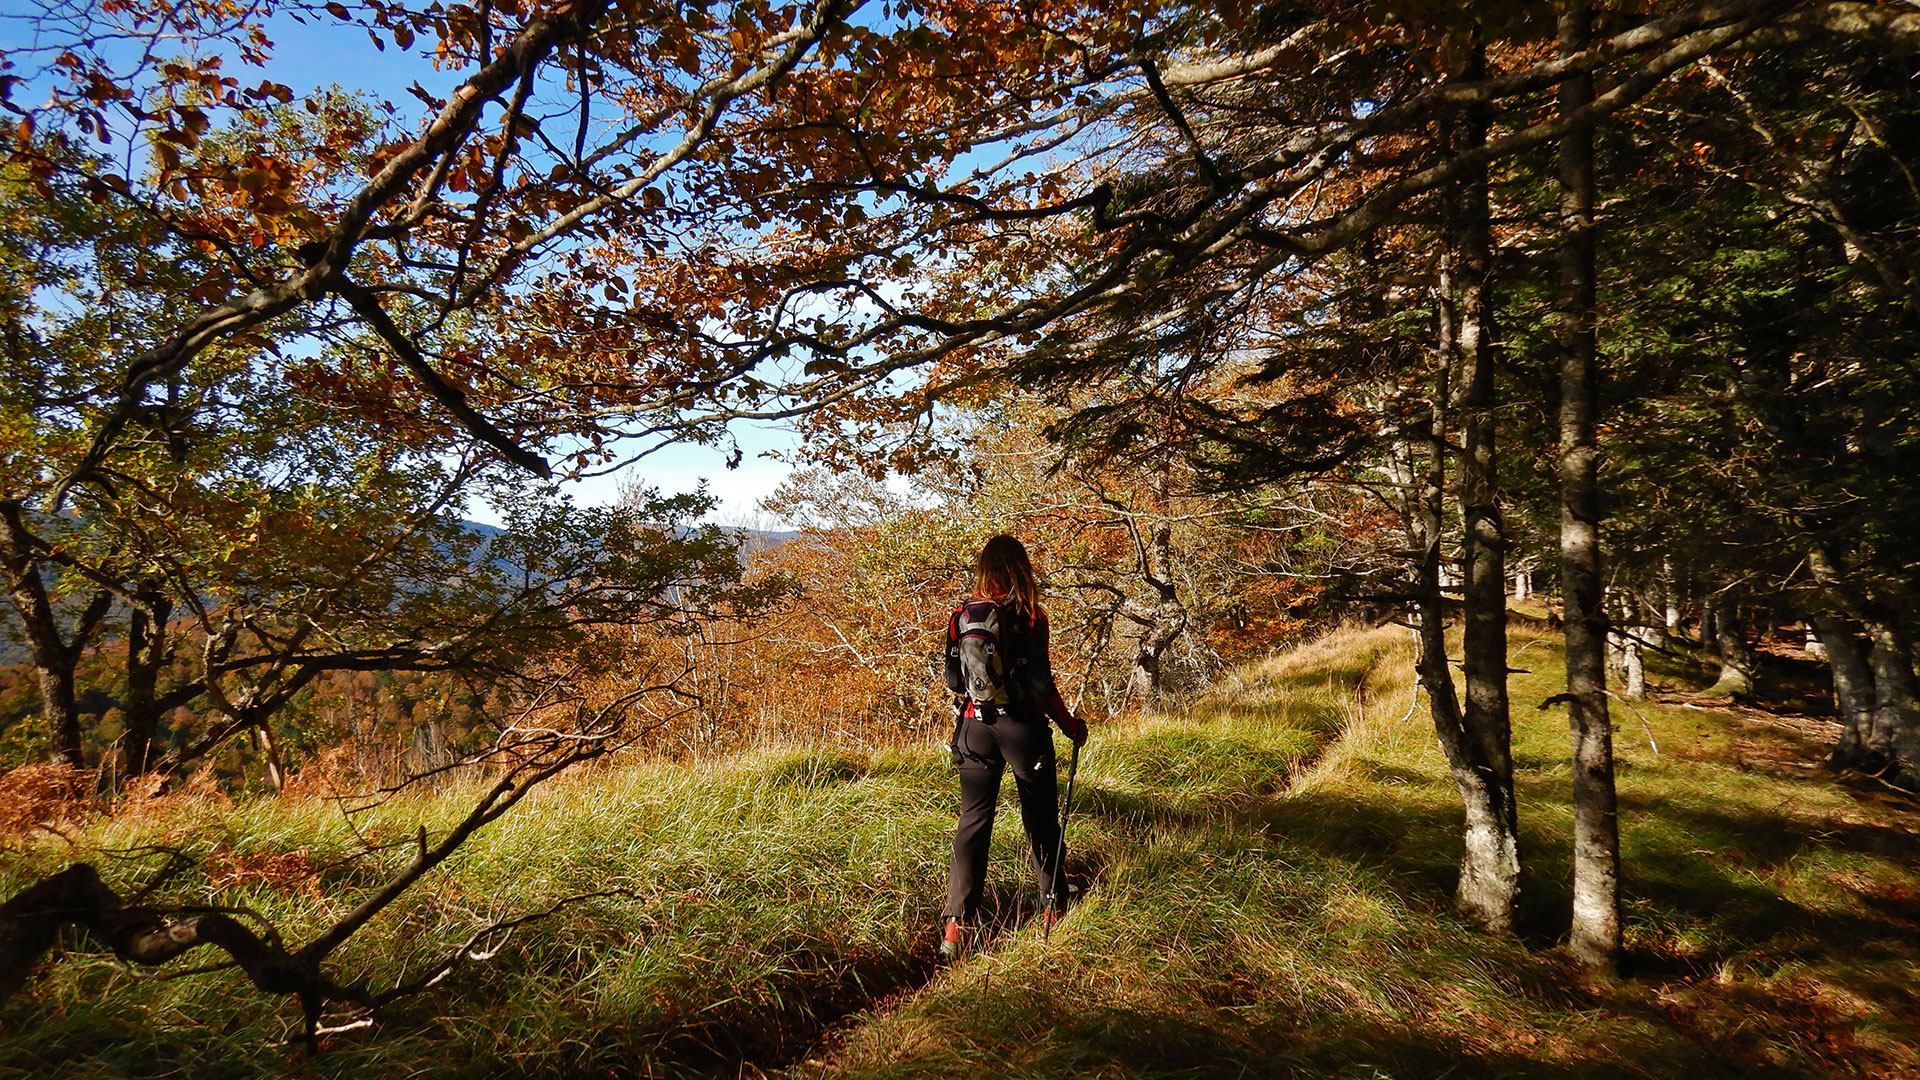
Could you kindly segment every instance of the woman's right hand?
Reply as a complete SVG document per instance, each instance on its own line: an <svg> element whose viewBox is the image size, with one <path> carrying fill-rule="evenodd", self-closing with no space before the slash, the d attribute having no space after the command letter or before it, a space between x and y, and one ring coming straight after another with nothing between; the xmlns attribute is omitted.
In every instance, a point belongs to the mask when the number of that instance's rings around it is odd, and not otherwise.
<svg viewBox="0 0 1920 1080"><path fill-rule="evenodd" d="M1058 721L1062 730L1076 747L1084 745L1088 736L1088 729L1085 721L1067 712L1062 713Z"/></svg>

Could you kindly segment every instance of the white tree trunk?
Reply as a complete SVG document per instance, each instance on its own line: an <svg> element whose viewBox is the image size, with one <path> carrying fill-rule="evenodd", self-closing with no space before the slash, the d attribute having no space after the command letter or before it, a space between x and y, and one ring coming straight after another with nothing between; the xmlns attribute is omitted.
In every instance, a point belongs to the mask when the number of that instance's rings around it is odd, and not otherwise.
<svg viewBox="0 0 1920 1080"><path fill-rule="evenodd" d="M1804 633L1804 650L1810 657L1820 660L1828 659L1827 651L1815 625L1811 622L1803 623Z"/></svg>
<svg viewBox="0 0 1920 1080"><path fill-rule="evenodd" d="M1631 699L1643 699L1646 695L1645 668L1642 643L1638 636L1637 629L1629 630L1622 653L1622 696Z"/></svg>

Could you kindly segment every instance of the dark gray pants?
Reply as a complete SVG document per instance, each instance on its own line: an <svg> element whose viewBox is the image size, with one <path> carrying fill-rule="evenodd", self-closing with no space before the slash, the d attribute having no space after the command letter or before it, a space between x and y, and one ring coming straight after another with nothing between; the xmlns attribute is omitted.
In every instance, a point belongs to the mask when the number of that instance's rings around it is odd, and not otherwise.
<svg viewBox="0 0 1920 1080"><path fill-rule="evenodd" d="M1050 729L1043 719L1022 720L1003 716L990 725L969 717L959 727L955 748L960 756L961 801L944 915L973 921L978 915L1001 779L1007 765L1013 769L1031 860L1042 895L1052 895L1054 862L1059 839L1055 754Z"/></svg>

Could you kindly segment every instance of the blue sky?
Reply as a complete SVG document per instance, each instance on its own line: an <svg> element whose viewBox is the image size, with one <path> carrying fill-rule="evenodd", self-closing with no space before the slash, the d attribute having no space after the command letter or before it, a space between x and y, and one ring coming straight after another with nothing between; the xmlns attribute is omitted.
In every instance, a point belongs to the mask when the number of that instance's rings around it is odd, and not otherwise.
<svg viewBox="0 0 1920 1080"><path fill-rule="evenodd" d="M790 523L760 514L756 506L793 472L793 466L761 456L764 451L790 451L798 445L797 435L766 424L734 424L734 428L743 456L738 468L726 469L727 448L684 444L667 447L617 473L570 482L562 487L581 504L594 505L614 502L622 483L640 482L670 495L697 490L703 481L719 503L709 519L728 525L763 525L770 528L786 528ZM468 515L491 524L499 524L476 505Z"/></svg>

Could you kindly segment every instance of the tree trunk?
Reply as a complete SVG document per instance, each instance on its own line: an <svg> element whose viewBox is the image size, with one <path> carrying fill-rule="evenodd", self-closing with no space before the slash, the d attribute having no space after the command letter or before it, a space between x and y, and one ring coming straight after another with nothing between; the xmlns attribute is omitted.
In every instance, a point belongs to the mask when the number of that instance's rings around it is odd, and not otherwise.
<svg viewBox="0 0 1920 1080"><path fill-rule="evenodd" d="M1803 649L1810 658L1827 661L1828 657L1824 642L1814 621L1808 620L1803 623Z"/></svg>
<svg viewBox="0 0 1920 1080"><path fill-rule="evenodd" d="M1613 633L1609 634L1606 644L1607 667L1609 672L1615 675L1622 675L1625 667L1625 638L1621 632L1624 628L1618 623L1618 617L1622 607L1622 603L1615 590L1607 589L1602 592L1602 603L1609 613L1609 617L1613 622Z"/></svg>
<svg viewBox="0 0 1920 1080"><path fill-rule="evenodd" d="M1713 613L1715 626L1714 645L1721 662L1720 677L1707 692L1740 701L1752 700L1754 692L1754 679L1758 664L1757 657L1746 637L1744 621L1737 604L1723 595L1710 601L1707 609Z"/></svg>
<svg viewBox="0 0 1920 1080"><path fill-rule="evenodd" d="M35 670L55 762L85 767L84 748L77 704L76 669L80 659L111 608L112 594L101 590L76 617L70 638L64 637L42 575L45 543L29 529L24 506L18 500L0 500L0 568L6 573L9 598L19 615Z"/></svg>
<svg viewBox="0 0 1920 1080"><path fill-rule="evenodd" d="M1171 522L1167 516L1168 476L1163 469L1155 476L1152 491L1157 518L1151 536L1141 549L1143 577L1157 595L1157 602L1143 629L1128 682L1127 695L1130 708L1140 710L1148 709L1158 697L1163 683L1162 662L1166 651L1185 628L1187 613L1179 598L1172 567Z"/></svg>
<svg viewBox="0 0 1920 1080"><path fill-rule="evenodd" d="M1645 699L1646 693L1645 668L1643 648L1638 639L1630 638L1623 649L1622 672L1622 697L1633 700Z"/></svg>
<svg viewBox="0 0 1920 1080"><path fill-rule="evenodd" d="M1599 526L1597 419L1597 346L1594 325L1596 282L1594 219L1596 188L1592 133L1583 127L1562 137L1559 147L1562 223L1560 301L1557 321L1561 362L1561 546L1568 705L1571 731L1574 828L1571 951L1576 960L1593 967L1612 967L1620 949L1618 888L1619 856L1617 806L1605 667L1606 615L1603 607ZM1578 1L1559 14L1559 51L1564 57L1585 50L1589 39L1590 9ZM1562 81L1558 105L1563 116L1586 106L1593 98L1592 77L1582 71Z"/></svg>
<svg viewBox="0 0 1920 1080"><path fill-rule="evenodd" d="M1126 692L1130 707L1140 711L1149 708L1159 699L1164 681L1162 666L1165 654L1185 625L1185 610L1175 601L1164 602L1155 609L1149 625L1141 637L1129 676Z"/></svg>
<svg viewBox="0 0 1920 1080"><path fill-rule="evenodd" d="M1677 641L1681 637L1682 623L1682 614L1679 583L1673 565L1671 557L1663 556L1662 561L1661 582L1664 604L1664 617L1665 635L1668 641Z"/></svg>
<svg viewBox="0 0 1920 1080"><path fill-rule="evenodd" d="M51 741L52 761L84 768L85 759L83 742L77 707L74 672L72 667L56 663L44 664L36 663L43 713Z"/></svg>
<svg viewBox="0 0 1920 1080"><path fill-rule="evenodd" d="M1862 652L1860 642L1847 624L1832 616L1816 616L1814 621L1831 669L1837 716L1843 726L1841 735L1827 762L1830 768L1852 768L1875 773L1885 766L1885 761L1873 761L1869 752L1876 702L1873 674Z"/></svg>
<svg viewBox="0 0 1920 1080"><path fill-rule="evenodd" d="M92 865L81 863L42 879L0 904L0 1005L20 990L45 953L56 946L67 926L83 927L127 963L155 967L203 945L223 950L259 990L272 994L297 994L304 1014L308 1049L318 1050L317 1031L323 1005L334 1001L351 1002L371 1009L378 1002L374 994L359 986L341 986L318 969L324 954L310 956L311 948L290 954L275 931L264 938L238 919L220 911L155 909L128 903L102 882Z"/></svg>
<svg viewBox="0 0 1920 1080"><path fill-rule="evenodd" d="M1868 750L1871 755L1886 763L1883 774L1904 787L1920 791L1920 684L1916 684L1911 641L1904 629L1892 622L1875 620L1866 627L1872 642L1871 663L1875 692L1874 718Z"/></svg>
<svg viewBox="0 0 1920 1080"><path fill-rule="evenodd" d="M255 745L262 757L266 776L269 784L276 793L283 792L285 785L285 772L277 740L273 735L269 723L264 720L253 728Z"/></svg>
<svg viewBox="0 0 1920 1080"><path fill-rule="evenodd" d="M1644 648L1637 604L1630 595L1622 594L1615 610L1616 621L1613 639L1617 644L1618 669L1621 676L1620 696L1633 700L1643 699L1646 695Z"/></svg>
<svg viewBox="0 0 1920 1080"><path fill-rule="evenodd" d="M137 595L143 601L133 607L129 619L127 668L128 690L124 705L125 729L122 744L123 774L128 778L147 772L153 764L153 746L163 709L157 698L158 678L167 660L167 626L173 603L153 585L141 588Z"/></svg>
<svg viewBox="0 0 1920 1080"><path fill-rule="evenodd" d="M1445 409L1450 397L1448 371L1457 347L1451 285L1451 258L1443 258L1437 295L1438 371L1429 422L1429 450L1421 494L1414 507L1414 548L1419 554L1417 587L1420 642L1419 676L1428 693L1436 734L1463 802L1463 846L1454 906L1461 914L1491 933L1511 933L1518 901L1520 865L1510 752L1502 741L1493 755L1488 750L1497 740L1481 737L1470 728L1457 696L1446 652L1444 632L1442 539L1444 518L1446 452L1449 441ZM1504 610L1504 584L1495 577L1495 588ZM1504 654L1499 667L1504 678Z"/></svg>
<svg viewBox="0 0 1920 1080"><path fill-rule="evenodd" d="M43 715L48 727L54 761L78 767L86 767L82 727L79 718L76 672L80 659L110 607L112 594L98 593L77 620L70 640L64 642L53 609L38 585L38 566L29 562L28 575L32 578L39 603L23 608L16 597L16 609L21 614L42 699Z"/></svg>
<svg viewBox="0 0 1920 1080"><path fill-rule="evenodd" d="M1502 817L1481 827L1498 875L1508 872L1504 863L1517 835L1516 807L1512 795L1511 742L1507 680L1505 537L1498 499L1495 411L1495 332L1492 298L1492 257L1488 182L1485 167L1470 172L1461 183L1456 217L1458 264L1457 346L1461 360L1461 405L1464 415L1460 480L1462 516L1464 730L1475 745L1475 763L1488 774L1484 783L1499 794L1486 807ZM1466 111L1459 150L1470 153L1485 144L1490 122L1488 110L1476 107ZM1513 888L1496 879L1487 886L1496 899ZM1469 78L1484 72L1484 57L1476 51ZM1469 817L1469 843L1476 826ZM1517 854L1510 860L1517 873ZM1511 926L1508 918L1498 928Z"/></svg>
<svg viewBox="0 0 1920 1080"><path fill-rule="evenodd" d="M1700 627L1700 647L1710 652L1718 653L1720 630L1712 598L1708 598L1701 603Z"/></svg>

